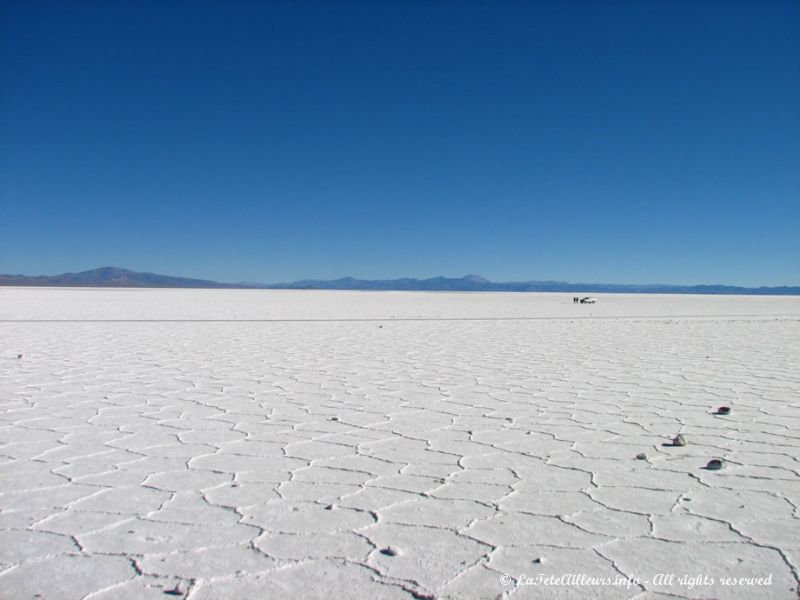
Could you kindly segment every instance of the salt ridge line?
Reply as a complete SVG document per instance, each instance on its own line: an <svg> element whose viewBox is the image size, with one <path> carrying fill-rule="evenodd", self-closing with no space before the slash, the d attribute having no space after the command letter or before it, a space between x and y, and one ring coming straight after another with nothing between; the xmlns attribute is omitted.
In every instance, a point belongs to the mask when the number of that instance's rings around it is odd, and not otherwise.
<svg viewBox="0 0 800 600"><path fill-rule="evenodd" d="M0 323L128 323L146 322L161 323L203 322L214 323L280 323L285 322L289 323L364 322L442 322L537 321L575 321L596 320L630 322L678 322L683 320L702 321L735 321L747 318L750 322L800 321L800 317L786 313L773 314L712 315L639 316L635 317L603 316L538 317L434 317L338 318L313 319L309 318L261 319L0 319Z"/></svg>

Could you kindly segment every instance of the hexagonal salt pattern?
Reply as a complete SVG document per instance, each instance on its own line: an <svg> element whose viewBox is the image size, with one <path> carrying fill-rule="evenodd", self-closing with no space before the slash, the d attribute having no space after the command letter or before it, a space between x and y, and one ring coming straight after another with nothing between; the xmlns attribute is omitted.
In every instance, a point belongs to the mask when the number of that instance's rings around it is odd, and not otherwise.
<svg viewBox="0 0 800 600"><path fill-rule="evenodd" d="M405 296L373 294L372 321L144 322L0 322L0 597L64 599L292 597L437 598L795 598L800 564L800 320L736 300L744 315L715 316L711 300L699 301L696 315L600 318L559 317L494 320L480 318L413 320L414 304L402 307ZM437 317L460 316L456 295L442 295ZM623 585L593 585L574 580L552 583L566 574L627 583ZM725 461L719 472L703 468L711 457ZM689 441L685 447L665 445L679 432ZM719 404L733 407L729 416L713 414ZM106 292L74 291L89 301ZM515 296L521 313L532 295ZM412 315L407 321L391 320L394 312ZM751 579L727 586L722 577ZM233 292L214 292L220 304ZM769 576L768 586L752 583Z"/></svg>

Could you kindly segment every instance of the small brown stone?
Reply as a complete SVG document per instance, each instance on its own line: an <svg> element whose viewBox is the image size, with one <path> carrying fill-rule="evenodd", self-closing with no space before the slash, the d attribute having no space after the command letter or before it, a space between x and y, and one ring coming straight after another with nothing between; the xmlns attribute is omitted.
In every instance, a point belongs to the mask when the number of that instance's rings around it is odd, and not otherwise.
<svg viewBox="0 0 800 600"><path fill-rule="evenodd" d="M164 594L175 596L184 596L185 592L180 583L178 583L172 588L168 589L164 591Z"/></svg>

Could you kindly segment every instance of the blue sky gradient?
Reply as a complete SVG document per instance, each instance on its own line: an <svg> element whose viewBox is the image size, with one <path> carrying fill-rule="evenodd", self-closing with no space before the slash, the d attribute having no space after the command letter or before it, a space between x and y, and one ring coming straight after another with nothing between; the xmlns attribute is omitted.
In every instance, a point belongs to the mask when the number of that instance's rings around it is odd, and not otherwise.
<svg viewBox="0 0 800 600"><path fill-rule="evenodd" d="M217 280L271 282L350 275L368 278L478 274L495 281L552 279L587 282L770 285L800 285L800 3L792 1L590 2L224 2L10 1L0 3L0 273L50 274L108 265Z"/></svg>

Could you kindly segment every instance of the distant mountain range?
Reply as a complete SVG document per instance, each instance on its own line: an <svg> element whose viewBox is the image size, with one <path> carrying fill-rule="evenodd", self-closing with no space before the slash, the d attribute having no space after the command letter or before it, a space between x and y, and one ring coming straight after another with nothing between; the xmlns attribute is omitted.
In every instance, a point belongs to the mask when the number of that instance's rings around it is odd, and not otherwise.
<svg viewBox="0 0 800 600"><path fill-rule="evenodd" d="M422 291L494 291L519 292L620 293L726 294L751 295L800 295L800 286L764 287L753 288L719 285L636 285L589 283L573 283L554 281L492 282L476 275L469 275L459 278L437 277L426 279L405 278L388 280L366 280L349 277L332 280L303 280L290 283L263 284L251 283L221 283L214 281L136 272L115 267L104 267L82 272L48 276L0 275L0 286L96 287L179 288L264 289L369 290Z"/></svg>
<svg viewBox="0 0 800 600"><path fill-rule="evenodd" d="M148 273L135 272L125 269L114 267L103 267L96 269L75 273L66 273L58 275L48 276L0 275L0 285L11 286L83 287L144 287L185 288L236 288L242 286L230 284L224 284L207 280L177 277Z"/></svg>

